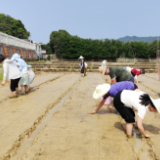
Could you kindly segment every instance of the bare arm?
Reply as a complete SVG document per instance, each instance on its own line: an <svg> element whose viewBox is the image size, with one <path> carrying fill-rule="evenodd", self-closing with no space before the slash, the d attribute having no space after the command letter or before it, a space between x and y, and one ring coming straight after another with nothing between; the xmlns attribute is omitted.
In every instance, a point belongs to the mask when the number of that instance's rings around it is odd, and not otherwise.
<svg viewBox="0 0 160 160"><path fill-rule="evenodd" d="M97 112L104 104L106 99L103 99L99 104L97 108L96 107L95 111L90 112L88 113L93 114Z"/></svg>
<svg viewBox="0 0 160 160"><path fill-rule="evenodd" d="M138 116L137 124L138 128L141 133L142 134L147 138L151 137L150 136L150 135L145 132L144 128L142 122L143 124L143 120L144 119L140 118L140 116Z"/></svg>
<svg viewBox="0 0 160 160"><path fill-rule="evenodd" d="M117 83L116 78L115 78L111 80L111 85Z"/></svg>

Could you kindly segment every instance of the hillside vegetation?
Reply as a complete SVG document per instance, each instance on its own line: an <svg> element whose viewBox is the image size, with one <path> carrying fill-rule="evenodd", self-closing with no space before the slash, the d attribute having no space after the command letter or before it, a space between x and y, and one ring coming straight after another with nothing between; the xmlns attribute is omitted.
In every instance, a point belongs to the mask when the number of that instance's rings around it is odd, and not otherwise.
<svg viewBox="0 0 160 160"><path fill-rule="evenodd" d="M129 42L129 41L125 43L125 42L118 40L113 40L105 39L103 40L85 39L75 36L70 35L67 31L63 30L58 30L60 31L53 31L50 35L50 46L52 50L52 52L56 54L58 58L62 58L75 59L82 55L87 59L99 59L106 58L113 59L121 57L134 58L134 57L139 58L154 58L156 57L157 47L157 41L152 42L152 43L140 41L140 42L135 41Z"/></svg>

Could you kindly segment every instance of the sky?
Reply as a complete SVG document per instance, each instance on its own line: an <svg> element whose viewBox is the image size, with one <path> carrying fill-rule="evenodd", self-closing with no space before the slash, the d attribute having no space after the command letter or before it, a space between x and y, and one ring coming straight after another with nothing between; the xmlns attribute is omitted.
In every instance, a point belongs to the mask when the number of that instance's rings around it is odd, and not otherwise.
<svg viewBox="0 0 160 160"><path fill-rule="evenodd" d="M160 12L160 0L0 0L0 13L6 14L16 19L21 20L25 27L31 34L30 39L37 42L48 43L52 31L57 31L61 29L65 30L72 35L76 35L82 38L103 39L107 38L110 39L117 39L126 36L136 36L141 37L156 36L160 36L160 22L159 18Z"/></svg>

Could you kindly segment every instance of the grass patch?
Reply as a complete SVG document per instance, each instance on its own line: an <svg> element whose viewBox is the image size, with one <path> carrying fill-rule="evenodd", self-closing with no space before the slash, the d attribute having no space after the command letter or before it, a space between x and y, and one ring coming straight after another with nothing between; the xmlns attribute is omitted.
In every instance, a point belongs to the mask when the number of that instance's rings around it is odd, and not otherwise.
<svg viewBox="0 0 160 160"><path fill-rule="evenodd" d="M4 80L3 79L3 73L0 73L0 81Z"/></svg>

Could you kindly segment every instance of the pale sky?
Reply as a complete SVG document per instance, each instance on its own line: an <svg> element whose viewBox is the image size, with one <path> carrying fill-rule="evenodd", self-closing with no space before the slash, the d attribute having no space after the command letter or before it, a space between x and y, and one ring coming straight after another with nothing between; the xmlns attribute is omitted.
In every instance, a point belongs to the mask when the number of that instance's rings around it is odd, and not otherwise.
<svg viewBox="0 0 160 160"><path fill-rule="evenodd" d="M82 38L103 39L107 38L110 39L117 39L126 36L136 36L140 37L155 36L160 36L160 23L159 19L160 11L160 0L0 0L0 13L7 14L14 18L22 21L26 28L31 34L31 39L37 42L48 43L49 41L50 33L53 31L57 31L60 29L64 29L72 35L76 35Z"/></svg>

